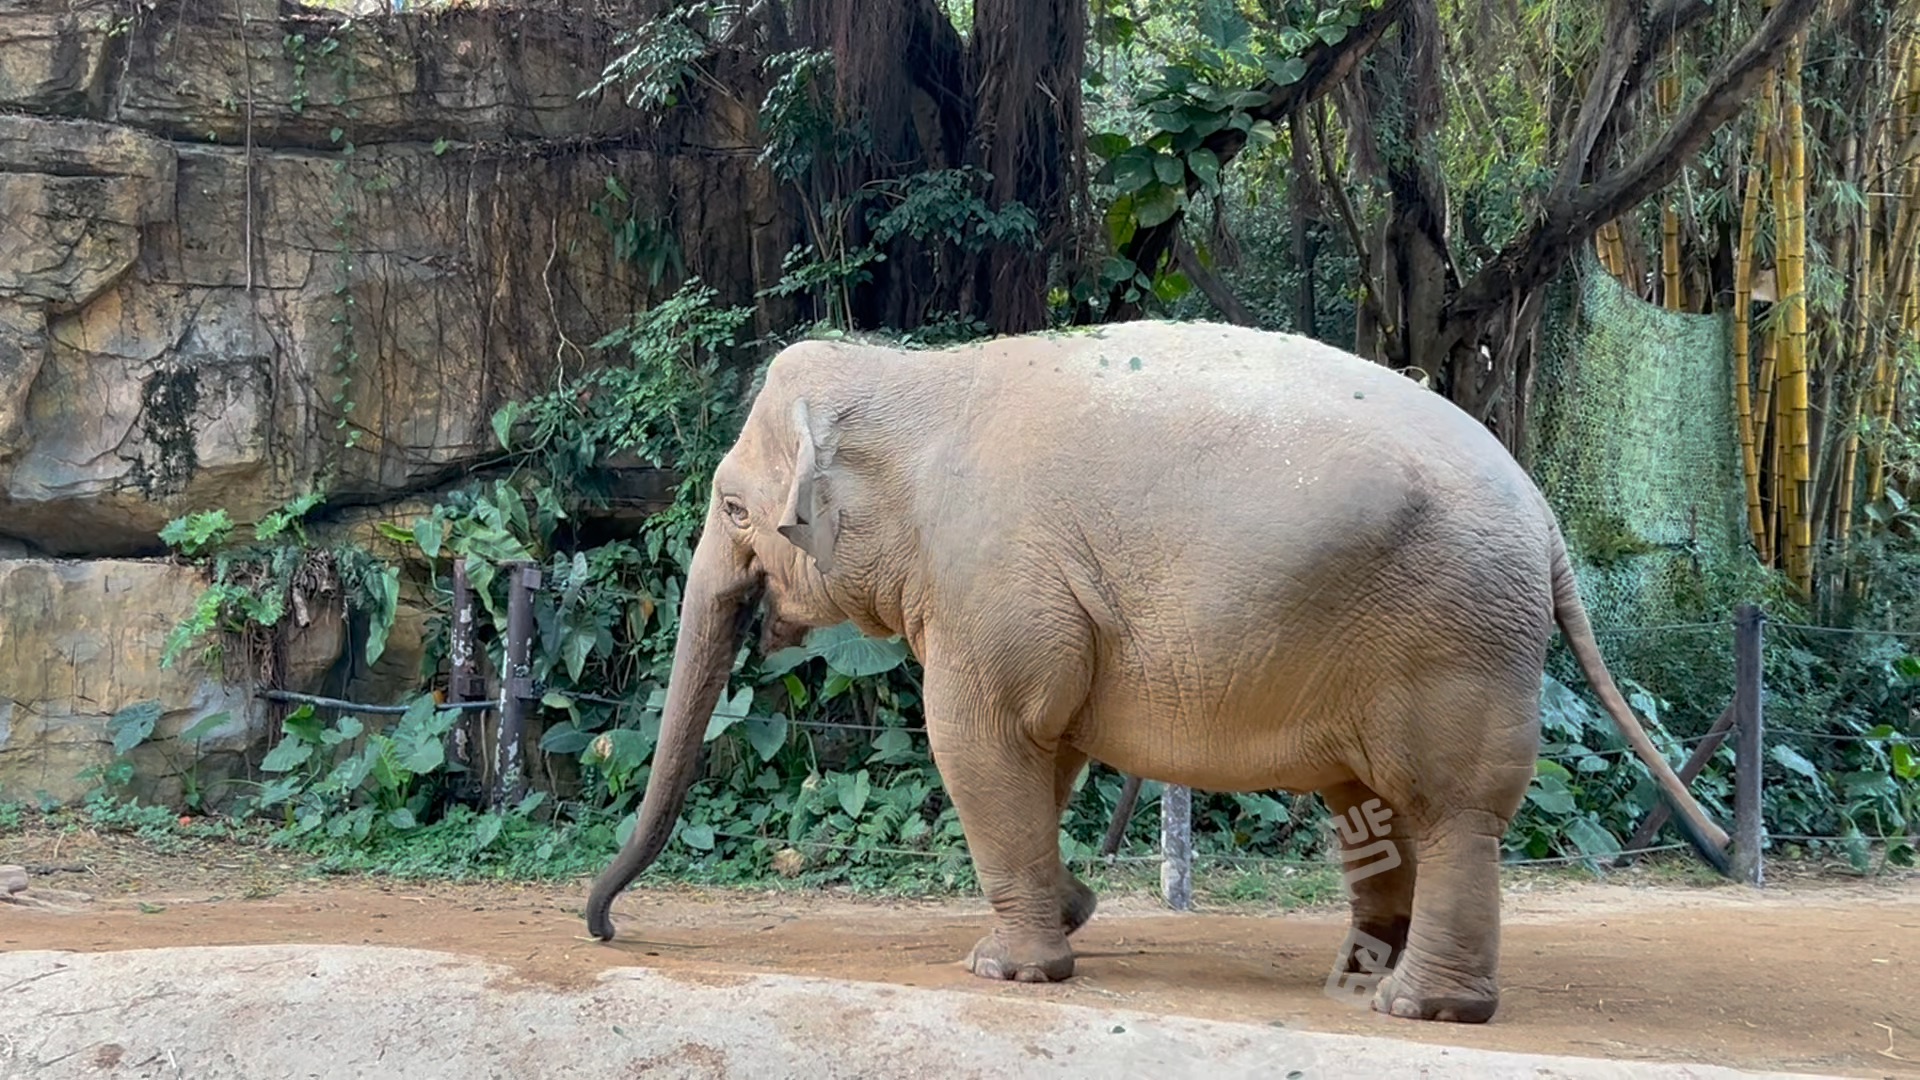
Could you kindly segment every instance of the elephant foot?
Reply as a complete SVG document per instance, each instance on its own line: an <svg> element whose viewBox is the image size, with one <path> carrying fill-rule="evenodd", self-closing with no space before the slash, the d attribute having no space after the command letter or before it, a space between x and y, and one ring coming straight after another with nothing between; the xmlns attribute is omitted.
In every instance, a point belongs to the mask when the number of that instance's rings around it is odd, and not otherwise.
<svg viewBox="0 0 1920 1080"><path fill-rule="evenodd" d="M1096 910L1098 900L1094 891L1069 871L1063 871L1065 875L1064 894L1061 899L1061 914L1063 933L1070 935L1086 924Z"/></svg>
<svg viewBox="0 0 1920 1080"><path fill-rule="evenodd" d="M1355 919L1337 954L1334 969L1335 973L1366 973L1383 974L1398 965L1405 951L1411 920L1405 915L1386 919Z"/></svg>
<svg viewBox="0 0 1920 1080"><path fill-rule="evenodd" d="M1064 981L1073 975L1075 962L1071 947L1062 935L1051 941L1030 939L1011 941L997 929L976 943L965 962L974 975L989 979L1035 983Z"/></svg>
<svg viewBox="0 0 1920 1080"><path fill-rule="evenodd" d="M1387 974L1378 982L1371 1004L1372 1010L1400 1018L1460 1023L1484 1023L1491 1019L1498 1007L1499 994L1491 979L1445 980L1424 978L1416 965L1410 962Z"/></svg>

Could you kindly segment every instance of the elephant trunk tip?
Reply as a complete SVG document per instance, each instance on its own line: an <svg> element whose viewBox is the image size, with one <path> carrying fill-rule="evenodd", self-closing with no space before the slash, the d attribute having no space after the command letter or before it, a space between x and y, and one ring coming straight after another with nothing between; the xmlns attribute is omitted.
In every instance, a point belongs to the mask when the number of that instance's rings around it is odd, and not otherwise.
<svg viewBox="0 0 1920 1080"><path fill-rule="evenodd" d="M592 937L602 942L611 941L616 935L610 915L612 895L596 890L590 898L586 916L589 932Z"/></svg>

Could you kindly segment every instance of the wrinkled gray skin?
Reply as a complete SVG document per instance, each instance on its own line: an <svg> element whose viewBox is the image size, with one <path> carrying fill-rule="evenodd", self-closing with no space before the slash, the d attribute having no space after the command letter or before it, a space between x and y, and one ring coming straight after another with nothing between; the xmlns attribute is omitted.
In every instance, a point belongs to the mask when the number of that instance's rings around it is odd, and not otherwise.
<svg viewBox="0 0 1920 1080"><path fill-rule="evenodd" d="M595 937L611 940L610 903L662 850L678 814L750 605L765 604L766 649L848 619L871 636L902 635L925 668L926 728L996 918L967 961L984 978L1062 981L1075 970L1068 938L1093 912L1094 896L1061 861L1056 830L1073 782L1090 757L1124 772L1209 791L1318 791L1336 815L1379 799L1400 866L1351 884L1352 930L1334 970L1361 971L1367 933L1391 951L1372 1006L1396 1016L1479 1023L1497 1008L1499 843L1534 774L1541 670L1557 624L1607 708L1711 857L1727 843L1648 742L1598 658L1554 516L1531 480L1490 434L1451 403L1386 369L1310 339L1207 324L1128 323L1089 333L1025 336L928 353L819 341L792 346L774 360L739 438L715 472L710 509L690 570L656 762L631 840L592 887L587 920ZM1375 842L1363 829L1348 854Z"/></svg>

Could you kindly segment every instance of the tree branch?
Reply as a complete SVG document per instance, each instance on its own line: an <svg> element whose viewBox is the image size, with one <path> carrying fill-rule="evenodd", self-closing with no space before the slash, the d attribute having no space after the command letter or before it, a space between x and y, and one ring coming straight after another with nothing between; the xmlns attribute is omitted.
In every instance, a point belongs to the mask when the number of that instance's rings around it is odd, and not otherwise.
<svg viewBox="0 0 1920 1080"><path fill-rule="evenodd" d="M1184 238L1176 237L1173 251L1176 262L1179 266L1228 322L1243 327L1257 326L1257 319L1220 276L1203 264Z"/></svg>
<svg viewBox="0 0 1920 1080"><path fill-rule="evenodd" d="M1343 81L1406 9L1408 0L1380 0L1379 6L1334 45L1316 45L1303 56L1307 67L1301 78L1283 87L1268 81L1252 89L1267 94L1267 101L1247 110L1252 119L1278 123L1291 112L1317 100ZM1119 254L1150 273L1171 250L1173 239L1184 221L1184 208L1159 225L1138 229ZM1246 132L1225 127L1202 141L1201 147L1212 151L1223 168L1245 147ZM1138 316L1141 304L1126 299L1127 286L1123 282L1111 292L1101 322L1124 321ZM1185 186L1189 199L1200 187L1199 180L1190 175Z"/></svg>
<svg viewBox="0 0 1920 1080"><path fill-rule="evenodd" d="M1712 13L1713 7L1709 0L1668 0L1643 19L1636 14L1637 0L1616 0L1611 13L1599 65L1592 75L1552 197L1565 198L1588 176L1588 170L1600 168L1613 143L1608 134L1618 126L1608 123L1633 104L1646 84L1648 70L1666 53L1677 36Z"/></svg>
<svg viewBox="0 0 1920 1080"><path fill-rule="evenodd" d="M1369 251L1345 187L1335 174L1333 158L1326 136L1324 120L1321 109L1315 109L1311 117L1313 133L1320 163L1322 178L1356 256L1361 303L1382 337L1386 355L1394 359L1401 355L1396 327L1386 319L1371 271L1373 253ZM1296 124L1294 137L1299 138L1303 134ZM1362 354L1366 352L1365 343L1360 343Z"/></svg>
<svg viewBox="0 0 1920 1080"><path fill-rule="evenodd" d="M1820 4L1820 0L1781 0L1751 37L1713 73L1701 95L1689 103L1655 145L1611 175L1594 184L1550 199L1541 221L1510 244L1466 284L1448 308L1448 327L1461 331L1504 304L1511 295L1538 287L1556 274L1574 249L1588 241L1602 224L1618 216L1667 185L1718 129L1744 109L1763 75ZM1642 43L1643 51L1655 43L1650 38Z"/></svg>

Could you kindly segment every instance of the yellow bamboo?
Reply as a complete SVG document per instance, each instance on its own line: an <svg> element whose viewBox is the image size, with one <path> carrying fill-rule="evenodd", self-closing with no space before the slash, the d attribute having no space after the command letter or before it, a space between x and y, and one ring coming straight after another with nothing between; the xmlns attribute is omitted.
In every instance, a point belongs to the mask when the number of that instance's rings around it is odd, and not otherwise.
<svg viewBox="0 0 1920 1080"><path fill-rule="evenodd" d="M1884 444L1892 424L1900 377L1897 355L1912 337L1920 320L1920 295L1916 295L1916 268L1915 237L1920 191L1920 161L1902 161L1900 196L1893 222L1892 249L1883 258L1882 289L1893 288L1897 298L1897 341L1881 341L1876 360L1871 403L1877 436L1869 448L1866 470L1865 505L1873 505L1885 498L1887 477ZM1920 39L1909 39L1903 72L1905 83L1895 129L1894 144L1903 149L1920 122Z"/></svg>
<svg viewBox="0 0 1920 1080"><path fill-rule="evenodd" d="M1779 302L1784 304L1784 333L1779 366L1781 405L1783 417L1785 480L1786 571L1803 596L1812 595L1812 544L1809 496L1811 465L1808 432L1808 374L1805 215L1806 196L1804 119L1801 104L1801 66L1803 43L1798 36L1789 44L1784 67L1783 117L1786 143L1786 198L1782 215L1782 249L1779 261Z"/></svg>
<svg viewBox="0 0 1920 1080"><path fill-rule="evenodd" d="M1619 220L1607 221L1596 233L1595 242L1599 258L1605 270L1629 289L1635 288L1630 278L1623 233Z"/></svg>
<svg viewBox="0 0 1920 1080"><path fill-rule="evenodd" d="M1662 206L1662 301L1665 308L1674 312L1684 308L1684 291L1680 258L1680 219L1676 205L1677 194ZM1670 55L1668 69L1656 85L1656 104L1662 116L1670 115L1676 105L1679 94L1678 55L1677 48Z"/></svg>
<svg viewBox="0 0 1920 1080"><path fill-rule="evenodd" d="M1878 387L1876 363L1876 377L1869 387L1856 390L1851 399L1836 500L1835 523L1839 549L1843 557L1850 546L1860 439L1860 423L1866 403ZM1859 363L1865 363L1871 343L1869 331L1871 306L1880 289L1875 280L1872 242L1875 198L1869 194L1859 233L1859 275L1860 301L1857 305L1858 321L1855 331L1853 353Z"/></svg>
<svg viewBox="0 0 1920 1080"><path fill-rule="evenodd" d="M1761 535L1760 558L1763 565L1774 567L1779 546L1776 541L1780 517L1780 428L1775 411L1777 370L1778 335L1776 330L1761 335L1761 358L1757 381L1758 397L1755 407L1760 428L1756 432L1757 441L1767 449L1767 463L1764 474L1769 498L1765 508L1764 528Z"/></svg>
<svg viewBox="0 0 1920 1080"><path fill-rule="evenodd" d="M1763 176L1766 136L1765 113L1755 131L1754 143L1744 178L1743 207L1735 266L1735 295L1733 319L1733 379L1750 529L1756 549L1764 554L1767 550L1761 495L1756 420L1751 399L1751 315L1753 244L1758 221L1759 191Z"/></svg>

